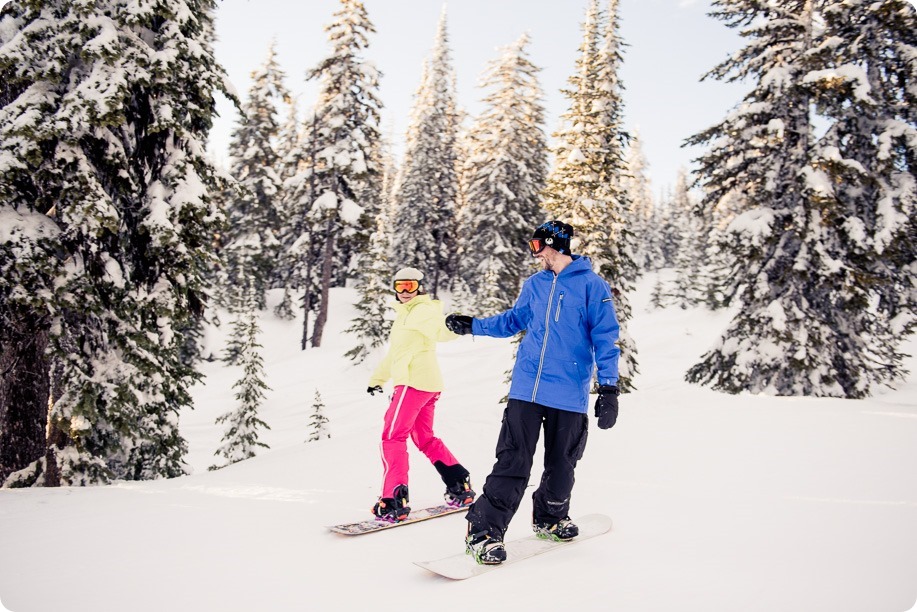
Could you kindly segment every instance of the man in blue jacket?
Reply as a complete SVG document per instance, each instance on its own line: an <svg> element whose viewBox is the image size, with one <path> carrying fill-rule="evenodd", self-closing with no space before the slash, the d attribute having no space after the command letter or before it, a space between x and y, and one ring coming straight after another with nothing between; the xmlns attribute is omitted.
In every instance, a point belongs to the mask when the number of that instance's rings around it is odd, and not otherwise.
<svg viewBox="0 0 917 612"><path fill-rule="evenodd" d="M565 542L579 535L577 526L570 521L568 513L576 463L582 457L587 438L589 389L596 369L599 395L594 406L600 429L613 426L618 413L618 325L609 285L593 271L588 258L570 254L573 227L560 221L550 221L537 228L529 245L532 255L539 260L543 269L526 280L514 307L502 313L482 319L450 314L445 323L454 333L507 337L526 331L518 351L511 386L496 449L497 460L478 500L469 508L466 547L480 564L499 564L507 558L502 538L520 503L529 480L541 427L544 431L544 472L539 486L533 495L533 528L537 536Z"/></svg>

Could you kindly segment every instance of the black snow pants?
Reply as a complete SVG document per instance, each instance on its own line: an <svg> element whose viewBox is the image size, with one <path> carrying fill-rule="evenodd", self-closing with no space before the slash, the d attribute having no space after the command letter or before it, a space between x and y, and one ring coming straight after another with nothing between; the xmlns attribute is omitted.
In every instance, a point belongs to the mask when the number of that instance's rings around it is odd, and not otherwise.
<svg viewBox="0 0 917 612"><path fill-rule="evenodd" d="M487 531L491 536L503 538L510 521L517 510L529 481L540 431L543 425L545 434L544 447L544 470L540 485L533 495L533 518L534 522L554 524L568 515L576 463L583 455L587 438L588 418L586 414L556 409L534 403L514 399L510 399L504 412L503 421L496 448L497 461L485 482L482 493L470 508L467 517L472 532Z"/></svg>

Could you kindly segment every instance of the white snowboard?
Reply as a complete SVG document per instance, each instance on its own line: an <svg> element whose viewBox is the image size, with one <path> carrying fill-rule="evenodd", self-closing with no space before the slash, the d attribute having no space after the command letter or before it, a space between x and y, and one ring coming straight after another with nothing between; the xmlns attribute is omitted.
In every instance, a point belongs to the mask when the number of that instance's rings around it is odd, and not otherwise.
<svg viewBox="0 0 917 612"><path fill-rule="evenodd" d="M418 566L449 579L462 580L476 576L552 550L573 546L577 543L608 532L612 529L612 520L607 516L599 514L590 514L573 521L579 528L579 535L573 540L566 542L559 542L539 538L534 535L506 542L507 559L500 565L479 565L472 556L463 552L437 560L413 562Z"/></svg>

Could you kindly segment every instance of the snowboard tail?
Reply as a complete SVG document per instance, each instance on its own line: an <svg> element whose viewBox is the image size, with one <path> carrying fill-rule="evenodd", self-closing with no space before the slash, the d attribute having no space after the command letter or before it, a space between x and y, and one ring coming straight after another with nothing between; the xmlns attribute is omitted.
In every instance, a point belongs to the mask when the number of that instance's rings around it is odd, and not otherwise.
<svg viewBox="0 0 917 612"><path fill-rule="evenodd" d="M351 523L327 526L330 531L349 536L367 534L412 524L439 517L467 511L469 506L453 506L445 504L417 510L412 510L407 519L399 522L389 522L376 519L372 519Z"/></svg>
<svg viewBox="0 0 917 612"><path fill-rule="evenodd" d="M612 520L607 516L599 514L590 514L573 521L579 528L579 536L567 542L541 538L535 535L505 542L507 558L503 563L495 565L478 565L472 556L464 552L437 560L413 562L418 566L441 576L455 580L462 580L483 574L528 558L554 550L569 547L581 542L608 532L612 530Z"/></svg>

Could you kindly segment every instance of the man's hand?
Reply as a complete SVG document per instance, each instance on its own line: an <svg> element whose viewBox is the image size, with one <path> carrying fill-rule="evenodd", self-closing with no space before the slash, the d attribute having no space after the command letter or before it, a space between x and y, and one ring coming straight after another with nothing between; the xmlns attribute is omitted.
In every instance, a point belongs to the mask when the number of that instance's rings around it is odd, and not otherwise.
<svg viewBox="0 0 917 612"><path fill-rule="evenodd" d="M609 385L601 385L598 389L598 396L595 403L595 415L598 419L598 427L601 429L608 429L614 426L618 413L618 399L619 391L617 386Z"/></svg>
<svg viewBox="0 0 917 612"><path fill-rule="evenodd" d="M472 334L472 317L464 315L451 314L446 317L445 322L446 327L455 334L462 335Z"/></svg>
<svg viewBox="0 0 917 612"><path fill-rule="evenodd" d="M381 386L377 385L376 386L368 387L366 392L372 396L374 396L376 392L380 393L383 393L383 389Z"/></svg>

